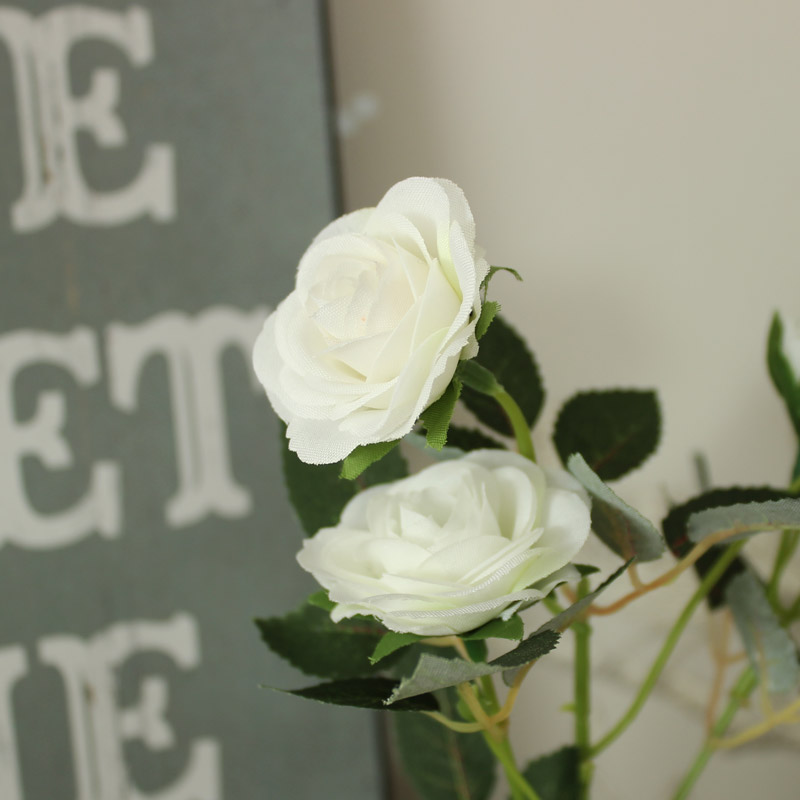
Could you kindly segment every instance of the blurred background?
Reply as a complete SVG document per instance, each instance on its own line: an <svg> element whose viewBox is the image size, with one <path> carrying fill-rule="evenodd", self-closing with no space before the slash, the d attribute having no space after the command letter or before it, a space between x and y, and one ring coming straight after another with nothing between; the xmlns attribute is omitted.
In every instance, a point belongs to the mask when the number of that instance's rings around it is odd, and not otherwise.
<svg viewBox="0 0 800 800"><path fill-rule="evenodd" d="M800 112L799 6L790 0L544 2L540 0L327 0L92 1L10 0L0 12L0 246L0 734L1 800L273 800L406 798L408 787L386 785L385 742L375 720L258 689L260 683L291 688L308 682L263 648L251 618L286 613L313 589L292 564L300 535L282 486L276 421L251 375L248 350L265 316L290 289L298 258L314 234L340 211L374 205L390 185L412 174L450 178L465 189L489 262L519 269L525 283L498 274L491 291L536 354L548 395L534 438L542 462L557 463L549 433L562 402L578 390L616 387L657 388L664 419L659 452L615 488L653 520L700 489L694 456L704 453L714 485L785 485L794 459L793 434L764 367L765 336L775 308L800 318ZM684 637L647 709L597 765L595 800L667 798L701 743L716 621L702 613ZM593 727L603 733L626 708L693 584L689 576L596 626ZM800 777L797 728L784 728L741 750L716 756L696 789L696 798L795 800ZM570 741L570 641L535 667L521 698L512 734L521 761ZM616 561L595 544L584 560ZM771 545L757 544L755 557L769 561Z"/></svg>

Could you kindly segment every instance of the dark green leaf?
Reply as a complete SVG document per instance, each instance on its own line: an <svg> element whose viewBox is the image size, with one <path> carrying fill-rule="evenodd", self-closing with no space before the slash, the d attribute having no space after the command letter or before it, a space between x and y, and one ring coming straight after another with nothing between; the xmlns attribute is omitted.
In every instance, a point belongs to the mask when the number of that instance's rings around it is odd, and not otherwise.
<svg viewBox="0 0 800 800"><path fill-rule="evenodd" d="M386 630L380 624L369 619L361 617L333 623L326 611L311 605L305 605L283 617L255 620L266 644L276 653L307 674L327 678L346 678L367 674L374 671L368 659Z"/></svg>
<svg viewBox="0 0 800 800"><path fill-rule="evenodd" d="M283 435L282 440L282 456L283 470L290 501L306 534L313 535L322 528L335 526L339 521L342 509L355 494L357 487L340 478L338 464L322 465L311 465L301 461L288 447L288 439Z"/></svg>
<svg viewBox="0 0 800 800"><path fill-rule="evenodd" d="M532 428L544 402L544 390L536 364L524 341L501 315L497 315L481 341L476 361L491 371L498 381L519 405L525 418ZM509 422L501 408L492 398L465 387L461 399L480 421L503 435L512 436L513 432Z"/></svg>
<svg viewBox="0 0 800 800"><path fill-rule="evenodd" d="M555 752L539 758L531 762L525 770L523 775L537 793L541 800L581 800L580 759L580 753L577 747L567 746Z"/></svg>
<svg viewBox="0 0 800 800"><path fill-rule="evenodd" d="M745 488L735 487L712 490L699 495L682 504L671 509L662 522L662 528L668 545L675 556L682 559L694 546L689 537L689 519L693 514L708 509L754 502L759 503L783 498L787 496L786 492L766 487ZM708 595L707 601L711 608L715 608L725 603L724 592L728 582L745 568L745 561L738 556L732 563ZM701 580L713 566L727 545L723 544L712 548L693 565Z"/></svg>
<svg viewBox="0 0 800 800"><path fill-rule="evenodd" d="M565 465L570 455L580 453L594 472L604 481L614 480L641 465L644 460L656 450L660 434L660 411L655 393L651 391L611 390L610 391L579 393L564 404L556 422L553 438L557 451Z"/></svg>
<svg viewBox="0 0 800 800"><path fill-rule="evenodd" d="M482 306L480 315L477 322L475 332L476 337L479 341L483 337L494 319L500 308L500 304L495 301L485 301Z"/></svg>
<svg viewBox="0 0 800 800"><path fill-rule="evenodd" d="M353 480L358 477L370 466L385 456L398 445L400 440L389 441L359 446L346 457L342 463L341 472L341 477L346 480Z"/></svg>
<svg viewBox="0 0 800 800"><path fill-rule="evenodd" d="M477 430L460 427L451 424L448 433L448 447L457 448L465 452L469 452L478 449L506 449L503 444Z"/></svg>
<svg viewBox="0 0 800 800"><path fill-rule="evenodd" d="M354 678L344 680L334 681L303 689L288 691L286 693L330 704L389 711L436 711L439 706L433 695L420 695L410 699L397 702L390 706L385 705L386 700L396 688L397 682L386 678Z"/></svg>
<svg viewBox="0 0 800 800"><path fill-rule="evenodd" d="M405 770L421 797L427 800L487 800L491 794L495 779L495 759L480 733L469 734L457 733L422 714L401 714L393 717L397 747ZM448 691L441 699L441 711L450 718L456 718L455 702Z"/></svg>
<svg viewBox="0 0 800 800"><path fill-rule="evenodd" d="M792 691L797 687L800 676L796 646L780 623L770 605L763 585L751 571L747 570L731 579L725 591L726 600L732 612L752 666L770 692L781 693Z"/></svg>
<svg viewBox="0 0 800 800"><path fill-rule="evenodd" d="M488 659L488 646L485 639L474 639L472 640L465 640L464 645L470 659L474 662L485 663Z"/></svg>
<svg viewBox="0 0 800 800"><path fill-rule="evenodd" d="M425 428L427 445L435 450L441 450L447 442L448 428L451 419L462 388L459 378L454 378L449 385L442 396L424 411L421 416L421 422Z"/></svg>
<svg viewBox="0 0 800 800"><path fill-rule="evenodd" d="M588 466L582 455L574 453L567 461L567 467L571 474L581 483L590 495L592 500L592 529L607 546L624 559L635 557L640 561L656 560L664 553L665 545L661 536L653 524L637 511L622 501Z"/></svg>
<svg viewBox="0 0 800 800"><path fill-rule="evenodd" d="M554 649L560 638L560 634L553 630L540 630L523 640L517 647L488 663L492 666L497 666L506 669L519 667L536 660Z"/></svg>

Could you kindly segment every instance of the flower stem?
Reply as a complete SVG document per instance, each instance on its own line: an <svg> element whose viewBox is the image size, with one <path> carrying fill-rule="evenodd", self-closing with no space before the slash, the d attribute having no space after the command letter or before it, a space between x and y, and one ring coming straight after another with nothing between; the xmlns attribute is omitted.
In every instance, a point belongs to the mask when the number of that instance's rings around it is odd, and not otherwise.
<svg viewBox="0 0 800 800"><path fill-rule="evenodd" d="M520 454L535 462L536 458L534 446L532 440L530 428L519 406L509 393L501 386L492 395L503 409L511 424Z"/></svg>
<svg viewBox="0 0 800 800"><path fill-rule="evenodd" d="M591 627L585 619L575 622L572 626L575 638L574 693L575 744L579 751L582 763L580 779L581 783L580 800L588 799L592 769L591 760L590 711L591 702L590 681L590 670L591 666L590 647ZM578 594L580 598L588 592L588 583L585 578L580 581Z"/></svg>
<svg viewBox="0 0 800 800"><path fill-rule="evenodd" d="M540 796L533 788L519 771L516 765L511 745L507 737L500 741L494 740L488 732L484 730L484 737L489 747L504 769L507 778L512 792L512 800L541 800Z"/></svg>
<svg viewBox="0 0 800 800"><path fill-rule="evenodd" d="M714 752L713 741L724 734L739 709L747 699L759 681L752 667L747 667L740 676L731 693L730 701L718 719L706 741L694 760L674 795L672 800L685 800Z"/></svg>
<svg viewBox="0 0 800 800"><path fill-rule="evenodd" d="M745 542L741 540L729 546L706 575L686 605L670 631L660 651L629 709L612 729L589 750L590 756L596 756L620 736L628 727L638 714L659 678L681 635L697 607L711 590L741 549Z"/></svg>

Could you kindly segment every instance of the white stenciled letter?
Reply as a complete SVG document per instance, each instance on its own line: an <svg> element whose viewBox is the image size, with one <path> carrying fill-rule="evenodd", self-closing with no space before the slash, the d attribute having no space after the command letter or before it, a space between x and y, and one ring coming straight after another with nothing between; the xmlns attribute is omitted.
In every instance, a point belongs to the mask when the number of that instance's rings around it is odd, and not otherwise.
<svg viewBox="0 0 800 800"><path fill-rule="evenodd" d="M251 497L245 488L236 483L231 470L226 417L222 392L220 362L223 351L231 346L239 349L247 359L267 312L265 307L248 313L230 307L213 307L192 318L180 312L165 312L137 326L114 324L108 327L107 342L110 367L110 389L112 400L120 409L130 412L137 407L139 377L144 365L151 357L161 355L167 362L175 436L176 457L178 470L178 492L168 501L165 518L172 526L179 527L191 524L212 513L227 517L244 517L251 509Z"/></svg>
<svg viewBox="0 0 800 800"><path fill-rule="evenodd" d="M88 490L74 506L58 513L42 514L30 506L23 477L22 459L32 456L51 469L71 467L74 456L62 433L66 415L64 395L54 390L41 392L33 416L23 421L17 418L14 399L15 377L24 368L36 364L50 364L66 370L82 386L90 386L99 379L99 358L96 337L87 327L78 327L72 333L62 335L22 330L0 336L0 484L4 489L0 519L0 546L5 540L29 549L45 549L69 545L94 532L112 538L120 532L119 469L113 462L98 461L91 469Z"/></svg>
<svg viewBox="0 0 800 800"><path fill-rule="evenodd" d="M4 800L22 800L21 782L18 765L17 749L12 700L12 692L14 685L27 671L27 660L23 649L17 645L0 651L0 797Z"/></svg>
<svg viewBox="0 0 800 800"><path fill-rule="evenodd" d="M187 766L179 778L169 785L152 792L143 792L128 779L123 748L125 741L140 740L149 750L160 751L176 745L176 734L167 718L168 685L164 678L153 675L141 682L139 701L132 708L118 708L116 673L127 660L138 653L152 651L168 655L182 670L197 668L200 655L196 622L188 614L177 614L166 622L145 622L118 623L87 641L71 635L52 636L39 643L39 654L42 661L58 669L65 683L74 755L77 788L75 800L221 800L220 751L216 740L201 738L191 741Z"/></svg>
<svg viewBox="0 0 800 800"><path fill-rule="evenodd" d="M85 182L78 155L77 137L80 132L89 133L98 147L122 147L127 141L126 129L116 111L120 90L120 73L110 68L95 69L86 94L76 97L71 91L69 67L70 52L76 43L89 39L110 43L124 52L135 67L144 67L153 60L153 39L149 13L136 5L124 13L77 4L58 7L36 18L15 8L0 7L0 39L4 40L11 56L18 113L24 184L22 195L12 208L12 228L19 232L35 231L47 225L61 214L75 223L91 226L119 225L146 214L161 222L174 218L174 151L166 144L151 144L145 149L139 173L130 184L113 191L95 192Z"/></svg>

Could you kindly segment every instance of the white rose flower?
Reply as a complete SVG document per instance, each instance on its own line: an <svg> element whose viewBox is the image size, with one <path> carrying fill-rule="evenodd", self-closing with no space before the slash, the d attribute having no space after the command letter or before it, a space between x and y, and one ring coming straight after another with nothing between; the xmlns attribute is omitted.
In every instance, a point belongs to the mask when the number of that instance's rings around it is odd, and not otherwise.
<svg viewBox="0 0 800 800"><path fill-rule="evenodd" d="M332 463L342 459L359 445L394 440L408 433L423 410L443 394L461 358L471 358L478 352L474 331L481 307L479 288L489 266L476 246L473 216L461 190L450 181L412 177L393 186L375 208L363 209L344 216L327 226L314 240L299 262L295 289L268 318L254 348L254 368L277 413L287 423L291 449L306 463Z"/></svg>
<svg viewBox="0 0 800 800"><path fill-rule="evenodd" d="M457 460L441 462L401 481L375 486L355 496L344 509L339 526L324 529L305 542L297 560L329 593L330 599L337 604L331 615L334 622L359 614L376 616L391 630L434 636L456 634L472 630L499 616L507 618L520 607L544 597L557 582L576 572L564 569L586 541L590 528L590 503L582 487L564 470L546 470L515 453L501 450L479 450Z"/></svg>

